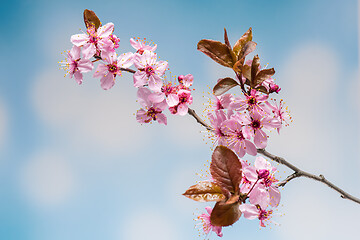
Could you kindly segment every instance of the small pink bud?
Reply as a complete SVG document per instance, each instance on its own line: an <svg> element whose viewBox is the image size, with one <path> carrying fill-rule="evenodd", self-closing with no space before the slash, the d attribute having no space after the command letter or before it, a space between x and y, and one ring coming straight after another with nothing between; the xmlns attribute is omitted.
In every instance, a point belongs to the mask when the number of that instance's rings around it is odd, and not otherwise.
<svg viewBox="0 0 360 240"><path fill-rule="evenodd" d="M269 175L270 174L268 170L265 169L261 169L257 171L258 173L258 175L259 179L263 179L268 177Z"/></svg>
<svg viewBox="0 0 360 240"><path fill-rule="evenodd" d="M180 75L179 77L178 75L178 80L180 84L183 84L183 81L185 77L184 75Z"/></svg>
<svg viewBox="0 0 360 240"><path fill-rule="evenodd" d="M280 93L278 92L282 89L276 84L270 83L269 93L274 93L272 92Z"/></svg>

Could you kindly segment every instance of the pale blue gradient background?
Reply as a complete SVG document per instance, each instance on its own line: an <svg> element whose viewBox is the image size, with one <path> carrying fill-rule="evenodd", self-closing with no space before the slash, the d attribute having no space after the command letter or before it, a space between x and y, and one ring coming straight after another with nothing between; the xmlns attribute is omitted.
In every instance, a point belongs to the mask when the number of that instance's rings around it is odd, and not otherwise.
<svg viewBox="0 0 360 240"><path fill-rule="evenodd" d="M226 26L232 45L251 25L261 62L275 68L277 82L283 89L278 98L285 98L296 121L280 135L269 139L269 151L283 156L306 170L321 173L355 195L360 196L359 125L359 50L358 1L314 1L107 1L103 4L99 1L23 1L1 2L1 29L0 126L0 239L39 240L88 239L200 239L194 229L193 212L200 213L206 205L191 201L180 195L199 178L195 175L211 157L210 145L204 143L202 129L189 116L181 117L168 116L168 127L156 124L142 126L137 124L133 115L139 107L135 101L136 91L132 86L131 74L125 73L123 78L118 78L114 88L106 92L101 89L98 79L92 79L91 74L85 74L83 86L78 86L73 79L63 78L64 72L58 69L58 61L65 59L60 53L71 47L70 36L84 29L82 15L84 8L93 9L104 23L112 21L115 25L115 33L121 40L118 52L133 51L128 41L130 37L145 37L158 43L157 52L161 59L168 61L174 75L193 73L195 80L194 108L200 112L206 99L201 97L220 76L233 76L196 49L197 41L207 38L223 41L223 28ZM224 229L224 239L304 239L336 239L340 238L357 239L359 208L356 204L339 198L338 194L323 186L307 179L297 179L282 190L282 205L277 214L286 214L273 220L282 225L259 230L258 222L242 219L233 226ZM288 172L281 168L280 176L285 178Z"/></svg>

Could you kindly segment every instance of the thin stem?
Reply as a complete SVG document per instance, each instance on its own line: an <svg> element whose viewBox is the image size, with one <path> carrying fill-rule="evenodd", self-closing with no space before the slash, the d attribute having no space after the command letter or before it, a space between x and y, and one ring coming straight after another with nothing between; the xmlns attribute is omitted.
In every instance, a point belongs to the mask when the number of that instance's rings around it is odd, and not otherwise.
<svg viewBox="0 0 360 240"><path fill-rule="evenodd" d="M321 174L318 176L307 172L302 170L284 159L284 158L274 155L268 152L264 149L257 149L257 152L267 157L280 164L284 165L294 171L294 173L290 175L285 179L282 181L278 183L278 187L283 187L290 181L296 178L301 177L306 177L323 183L332 189L338 192L343 199L347 199L357 203L360 204L360 199L355 197L348 193L343 190L329 181L322 175ZM193 109L189 108L188 110L188 114L195 118L197 122L204 126L207 130L212 131L213 129L207 124L197 115Z"/></svg>
<svg viewBox="0 0 360 240"><path fill-rule="evenodd" d="M188 114L193 117L194 117L197 122L203 126L208 130L211 131L213 130L212 127L207 124L197 115L193 109L189 108L188 109Z"/></svg>
<svg viewBox="0 0 360 240"><path fill-rule="evenodd" d="M323 183L332 189L338 192L343 199L347 199L357 203L360 204L360 199L355 197L348 193L343 190L329 181L322 175L320 174L319 176L309 173L298 168L285 160L284 158L276 156L268 152L264 149L258 149L257 152L281 164L286 166L291 169L294 170L294 173L290 175L283 181L278 184L279 187L283 187L290 181L296 178L301 177L306 177Z"/></svg>
<svg viewBox="0 0 360 240"><path fill-rule="evenodd" d="M120 68L121 71L126 71L134 74L136 71L128 68Z"/></svg>

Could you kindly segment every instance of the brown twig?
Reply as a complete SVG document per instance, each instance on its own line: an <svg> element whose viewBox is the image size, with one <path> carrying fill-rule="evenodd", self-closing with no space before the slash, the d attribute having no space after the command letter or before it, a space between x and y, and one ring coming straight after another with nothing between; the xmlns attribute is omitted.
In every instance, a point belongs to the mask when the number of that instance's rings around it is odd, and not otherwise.
<svg viewBox="0 0 360 240"><path fill-rule="evenodd" d="M343 199L347 199L357 203L360 204L360 199L355 197L350 194L346 192L329 181L322 175L321 174L318 176L304 171L298 168L285 160L284 158L276 156L268 152L264 149L258 149L257 152L281 164L286 166L294 171L294 173L290 175L284 180L277 185L280 187L284 187L287 183L293 179L300 177L306 177L323 183L332 189L338 192Z"/></svg>
<svg viewBox="0 0 360 240"><path fill-rule="evenodd" d="M212 127L205 123L196 113L193 109L189 108L188 109L188 114L193 117L194 117L197 122L203 126L208 130L211 131L213 130Z"/></svg>

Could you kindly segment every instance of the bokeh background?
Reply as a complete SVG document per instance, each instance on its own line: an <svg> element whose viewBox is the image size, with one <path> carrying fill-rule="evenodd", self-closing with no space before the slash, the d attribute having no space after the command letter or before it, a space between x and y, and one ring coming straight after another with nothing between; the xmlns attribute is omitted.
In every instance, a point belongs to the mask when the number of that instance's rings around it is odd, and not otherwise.
<svg viewBox="0 0 360 240"><path fill-rule="evenodd" d="M193 216L202 212L207 205L192 201L180 195L200 178L196 174L204 171L211 154L211 143L206 139L203 129L189 116L171 116L168 112L168 126L156 124L141 125L136 122L134 115L139 108L131 75L125 72L110 91L100 89L99 79L93 79L91 74L85 74L83 84L79 87L74 80L63 76L65 72L59 69L58 62L66 59L62 52L71 48L70 36L84 30L82 13L85 8L94 10L103 23L111 22L115 23L115 33L121 40L118 53L133 51L129 43L131 37L147 38L158 44L157 52L161 59L169 61L172 75L192 73L194 77L194 109L201 113L208 98L209 86L213 86L218 78L234 75L195 49L197 42L205 38L223 41L223 28L226 27L232 44L251 26L261 62L276 69L276 82L283 88L277 98L284 98L295 121L278 135L272 132L267 151L284 157L296 165L315 174L322 174L345 190L360 197L360 164L359 31L359 2L354 0L342 1L319 0L287 1L132 1L43 1L16 0L1 2L0 115L0 240L65 240L94 239L125 240L146 239L167 240L200 239ZM308 179L298 179L289 183L282 191L282 202L268 228L260 229L257 220L252 221L241 218L239 222L223 230L225 239L358 239L360 208L358 204L340 198L339 194L321 184ZM279 177L284 178L291 172L279 166Z"/></svg>

